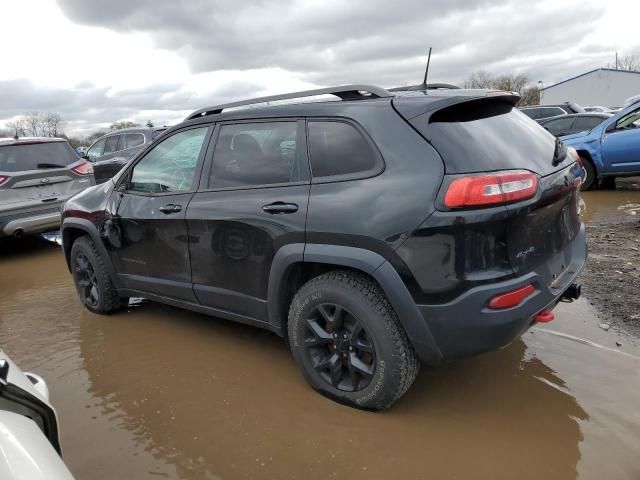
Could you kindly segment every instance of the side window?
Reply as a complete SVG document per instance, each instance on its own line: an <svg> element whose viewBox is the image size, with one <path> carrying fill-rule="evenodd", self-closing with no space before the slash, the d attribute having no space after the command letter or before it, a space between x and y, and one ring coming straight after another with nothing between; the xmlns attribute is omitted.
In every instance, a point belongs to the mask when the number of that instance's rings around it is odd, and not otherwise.
<svg viewBox="0 0 640 480"><path fill-rule="evenodd" d="M275 122L232 124L221 125L214 152L209 184L209 188L265 185L283 183L300 180L301 178L299 170L301 163L300 155L304 155L304 149L298 145L298 124L294 121Z"/></svg>
<svg viewBox="0 0 640 480"><path fill-rule="evenodd" d="M526 115L533 119L537 119L541 117L539 108L526 108L521 111Z"/></svg>
<svg viewBox="0 0 640 480"><path fill-rule="evenodd" d="M105 139L101 139L95 143L94 144L87 152L87 157L92 161L96 161L96 159L103 155L103 152L105 143Z"/></svg>
<svg viewBox="0 0 640 480"><path fill-rule="evenodd" d="M604 119L599 117L587 116L580 116L582 117L577 117L574 125L572 129L574 133L585 131L589 131L591 130L601 123Z"/></svg>
<svg viewBox="0 0 640 480"><path fill-rule="evenodd" d="M157 145L142 158L133 168L129 184L129 190L133 191L153 193L181 192L190 190L193 184L196 166L208 128L202 127L179 132L169 137Z"/></svg>
<svg viewBox="0 0 640 480"><path fill-rule="evenodd" d="M378 156L372 147L355 127L345 122L331 121L308 121L309 150L312 172L314 178L346 175L363 172L373 172L379 164Z"/></svg>
<svg viewBox="0 0 640 480"><path fill-rule="evenodd" d="M574 117L564 117L556 120L550 121L544 124L544 127L551 133L556 136L566 135L571 132L571 127L574 121Z"/></svg>
<svg viewBox="0 0 640 480"><path fill-rule="evenodd" d="M121 136L119 135L115 135L106 138L103 155L106 155L118 151L118 144Z"/></svg>
<svg viewBox="0 0 640 480"><path fill-rule="evenodd" d="M129 134L124 135L124 149L128 149L144 144L144 135L140 133L135 133Z"/></svg>

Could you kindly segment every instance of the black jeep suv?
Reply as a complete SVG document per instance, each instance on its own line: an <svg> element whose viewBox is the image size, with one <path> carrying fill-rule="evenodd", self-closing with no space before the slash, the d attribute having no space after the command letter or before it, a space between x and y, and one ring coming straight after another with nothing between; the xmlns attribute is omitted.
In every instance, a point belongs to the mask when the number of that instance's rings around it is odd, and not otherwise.
<svg viewBox="0 0 640 480"><path fill-rule="evenodd" d="M265 328L288 338L295 360L307 381L322 394L345 404L378 411L389 407L409 389L421 363L434 364L506 346L535 323L552 320L555 303L579 296L579 286L573 283L586 260L585 232L577 210L582 171L574 153L515 107L519 97L511 93L468 90L388 91L378 87L354 85L251 100L202 109L156 139L109 182L88 189L65 203L62 227L64 252L82 302L91 312L112 313L133 295ZM314 96L316 101L293 104L291 99Z"/></svg>

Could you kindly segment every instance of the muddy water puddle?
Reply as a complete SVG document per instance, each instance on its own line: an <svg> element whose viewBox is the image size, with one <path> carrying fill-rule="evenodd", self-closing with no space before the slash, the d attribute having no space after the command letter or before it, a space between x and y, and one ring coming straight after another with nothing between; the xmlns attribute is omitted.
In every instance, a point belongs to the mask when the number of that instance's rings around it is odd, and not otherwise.
<svg viewBox="0 0 640 480"><path fill-rule="evenodd" d="M627 221L640 220L640 177L630 177L617 179L617 188L610 190L594 190L582 192L581 196L583 201L582 207L582 215L585 222Z"/></svg>
<svg viewBox="0 0 640 480"><path fill-rule="evenodd" d="M640 479L640 349L634 340L614 331L601 331L586 300L558 308L555 322L529 332L504 350L437 368L424 368L410 392L390 411L379 414L358 411L330 402L309 389L297 371L282 340L268 332L146 302L139 303L126 312L108 317L95 316L80 307L59 247L43 242L25 240L0 254L0 345L24 368L41 373L49 383L52 399L60 415L65 460L78 479L333 478L377 478Z"/></svg>

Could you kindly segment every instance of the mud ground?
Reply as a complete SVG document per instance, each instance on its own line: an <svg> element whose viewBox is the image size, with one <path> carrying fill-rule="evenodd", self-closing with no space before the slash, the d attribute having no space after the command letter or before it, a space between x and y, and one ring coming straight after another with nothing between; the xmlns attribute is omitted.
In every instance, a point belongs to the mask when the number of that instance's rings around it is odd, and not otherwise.
<svg viewBox="0 0 640 480"><path fill-rule="evenodd" d="M616 191L597 190L583 194L586 208L585 217L589 247L589 261L580 279L583 286L583 293L595 308L604 323L640 338L640 178L618 179Z"/></svg>

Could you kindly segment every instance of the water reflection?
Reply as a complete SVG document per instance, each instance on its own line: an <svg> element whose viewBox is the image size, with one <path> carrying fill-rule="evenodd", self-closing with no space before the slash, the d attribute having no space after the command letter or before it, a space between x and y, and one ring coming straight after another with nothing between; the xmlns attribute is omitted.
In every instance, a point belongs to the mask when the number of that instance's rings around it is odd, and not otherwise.
<svg viewBox="0 0 640 480"><path fill-rule="evenodd" d="M540 360L528 353L521 339L505 350L464 362L424 371L406 397L389 412L378 414L360 412L328 402L306 386L294 366L288 351L278 338L266 332L152 304L144 304L133 312L105 320L81 322L80 347L94 396L104 398L122 412L124 425L147 443L150 452L175 464L181 478L201 478L206 474L229 478L263 477L282 478L329 478L336 476L371 478L420 478L426 475L448 476L453 470L462 477L477 478L479 472L508 472L505 478L575 478L581 433L577 421L589 417L565 387L563 381Z"/></svg>

